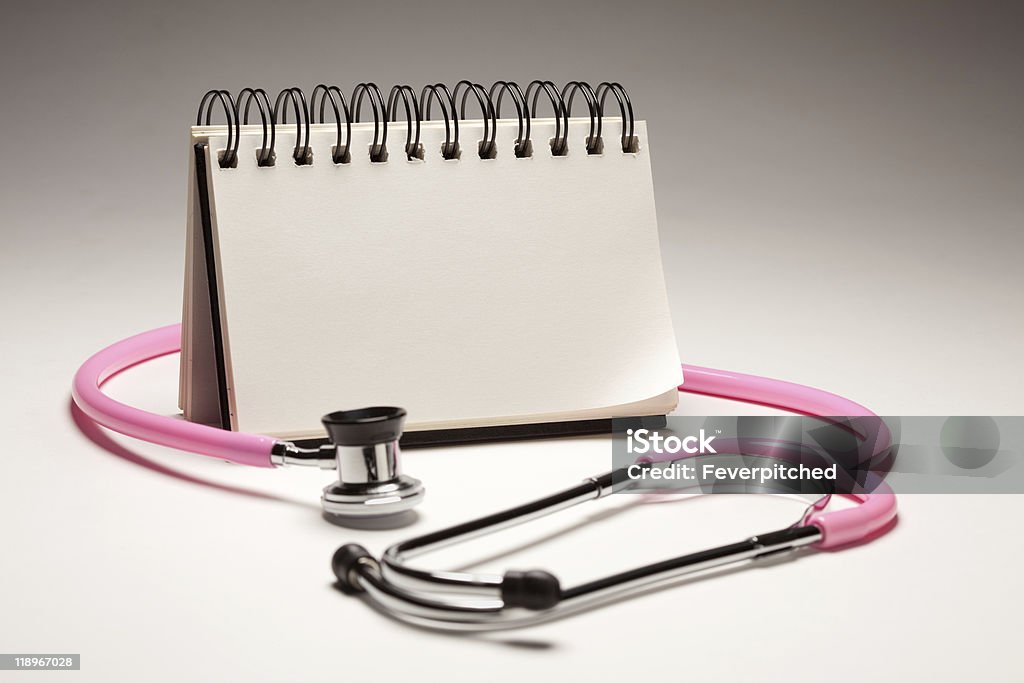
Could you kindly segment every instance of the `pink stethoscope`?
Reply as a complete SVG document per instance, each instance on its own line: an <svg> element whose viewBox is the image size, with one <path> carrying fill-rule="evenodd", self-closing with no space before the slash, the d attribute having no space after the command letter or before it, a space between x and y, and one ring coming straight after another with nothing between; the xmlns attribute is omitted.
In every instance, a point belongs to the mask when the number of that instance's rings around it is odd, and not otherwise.
<svg viewBox="0 0 1024 683"><path fill-rule="evenodd" d="M830 512L827 494L812 504L794 525L735 543L673 558L565 589L551 572L536 570L493 574L435 571L409 566L408 561L429 551L504 528L610 494L626 486L611 471L535 501L395 544L376 559L363 547L348 543L337 550L331 563L341 591L361 594L386 613L405 622L449 630L484 630L519 627L567 615L678 580L679 576L807 548L834 549L870 540L890 529L897 515L896 497L883 481L872 482L869 493L842 494L855 505ZM165 326L122 340L96 353L81 366L73 379L73 401L90 420L116 432L156 444L250 466L265 467L298 464L338 470L339 480L323 490L324 515L336 521L404 514L423 498L421 482L400 472L398 442L405 414L403 409L378 407L332 413L323 418L332 443L316 448L306 448L265 436L234 432L152 413L118 402L101 391L105 381L136 365L180 351L180 325ZM678 391L770 406L810 416L876 417L867 408L837 395L798 384L744 374L684 365L685 384ZM880 451L890 447L888 432L872 446Z"/></svg>

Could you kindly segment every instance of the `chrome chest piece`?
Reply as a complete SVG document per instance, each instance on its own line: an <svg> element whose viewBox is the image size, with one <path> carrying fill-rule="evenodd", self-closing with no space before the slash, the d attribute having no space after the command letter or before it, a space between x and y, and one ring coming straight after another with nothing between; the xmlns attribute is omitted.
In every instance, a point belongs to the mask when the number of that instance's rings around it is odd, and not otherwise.
<svg viewBox="0 0 1024 683"><path fill-rule="evenodd" d="M354 520L397 516L407 512L422 501L426 490L419 480L401 473L399 443L407 411L397 407L369 407L360 409L334 412L324 416L322 421L331 442L316 449L305 449L289 443L280 444L273 454L275 464L314 464L323 469L337 469L338 481L325 487L321 498L324 517L330 521L342 524L350 523Z"/></svg>

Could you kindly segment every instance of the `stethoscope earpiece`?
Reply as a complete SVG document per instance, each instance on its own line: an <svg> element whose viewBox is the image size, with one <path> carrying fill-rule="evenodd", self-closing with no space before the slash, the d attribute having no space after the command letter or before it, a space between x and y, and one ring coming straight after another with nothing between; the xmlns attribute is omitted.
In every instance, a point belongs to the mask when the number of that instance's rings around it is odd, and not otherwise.
<svg viewBox="0 0 1024 683"><path fill-rule="evenodd" d="M376 566L376 561L368 550L359 544L350 543L340 546L332 557L332 570L337 580L337 586L344 593L351 595L363 592L362 588L357 582L357 565L361 562L371 562Z"/></svg>

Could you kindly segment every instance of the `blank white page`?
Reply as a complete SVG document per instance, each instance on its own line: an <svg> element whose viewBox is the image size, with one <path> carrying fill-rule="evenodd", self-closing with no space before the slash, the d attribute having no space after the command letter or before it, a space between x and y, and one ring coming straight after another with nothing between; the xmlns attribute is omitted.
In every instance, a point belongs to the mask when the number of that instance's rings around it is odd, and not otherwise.
<svg viewBox="0 0 1024 683"><path fill-rule="evenodd" d="M334 124L312 126L313 165L297 166L292 160L295 126L278 125L276 166L262 169L255 162L263 131L257 126L243 128L237 168L225 169L210 163L221 300L234 428L286 437L322 433L318 417L330 411L372 405L400 405L408 409L411 429L504 424L569 419L572 413L615 406L650 399L674 388L682 379L663 279L645 122L636 122L639 152L626 155L619 150L620 122L606 120L603 155L587 155L584 145L590 119L571 120L569 155L554 158L547 143L554 134L554 120L534 121L532 158L514 157L517 120L499 120L496 159L478 158L481 121L461 122L461 159L442 160L443 122L423 122L424 161L405 159L405 122L389 124L387 163L369 162L373 123L353 125L350 164L333 164ZM196 128L195 137L209 137L212 160L225 145L224 128Z"/></svg>

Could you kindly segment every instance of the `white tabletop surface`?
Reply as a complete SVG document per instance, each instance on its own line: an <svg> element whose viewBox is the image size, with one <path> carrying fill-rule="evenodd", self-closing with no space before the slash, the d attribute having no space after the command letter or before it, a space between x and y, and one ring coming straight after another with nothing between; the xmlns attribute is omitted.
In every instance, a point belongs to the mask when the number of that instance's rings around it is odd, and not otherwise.
<svg viewBox="0 0 1024 683"><path fill-rule="evenodd" d="M132 441L76 422L67 397L71 373L88 353L114 338L174 316L172 304L152 304L173 287L122 286L146 268L139 263L90 263L67 278L103 292L82 306L58 291L23 300L24 337L7 330L9 364L2 408L9 424L0 493L4 549L0 556L0 642L8 652L81 652L82 673L30 675L111 680L187 680L198 670L211 680L306 680L333 673L346 680L415 676L427 680L521 680L542 671L591 676L674 673L690 680L749 679L860 679L868 673L955 681L987 671L1002 680L1021 668L1014 649L1019 633L1021 547L1018 526L1024 503L1020 496L903 495L899 523L892 532L872 543L840 553L824 553L672 588L547 625L516 632L460 637L427 632L396 623L334 590L328 561L337 545L354 540L377 552L411 531L348 531L320 520L317 495L330 472L247 469ZM656 505L622 496L578 509L535 529L480 539L462 557L437 557L439 568L482 557L484 567L545 567L570 582L787 525L802 509L796 501L731 495ZM433 529L568 485L609 466L610 448L602 438L408 451L405 466L430 488L414 531ZM871 359L871 383L855 349L843 349L851 364L821 373L820 384L852 394L866 403L913 406L918 390L894 380L900 365L881 350ZM173 413L177 365L170 357L111 382L113 394L154 410ZM770 363L762 357L755 327L733 356L746 370L785 362L778 350ZM696 414L737 410L737 405L684 396L680 412ZM794 369L818 347L795 337L788 353ZM560 528L565 532L503 556Z"/></svg>

